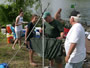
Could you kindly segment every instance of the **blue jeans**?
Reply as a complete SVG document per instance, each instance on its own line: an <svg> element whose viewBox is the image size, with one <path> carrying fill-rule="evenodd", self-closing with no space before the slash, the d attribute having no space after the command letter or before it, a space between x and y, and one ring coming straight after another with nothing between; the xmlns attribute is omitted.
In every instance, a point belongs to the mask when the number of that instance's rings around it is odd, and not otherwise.
<svg viewBox="0 0 90 68"><path fill-rule="evenodd" d="M66 63L65 68L82 68L82 67L84 63L83 60L82 62L76 63Z"/></svg>

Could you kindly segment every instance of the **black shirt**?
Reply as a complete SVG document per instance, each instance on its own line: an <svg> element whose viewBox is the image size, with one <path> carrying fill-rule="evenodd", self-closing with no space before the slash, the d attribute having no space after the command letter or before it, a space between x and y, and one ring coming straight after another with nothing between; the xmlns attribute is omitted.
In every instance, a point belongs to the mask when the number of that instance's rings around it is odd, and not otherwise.
<svg viewBox="0 0 90 68"><path fill-rule="evenodd" d="M34 26L32 22L30 22L30 24L29 22L27 27L29 31L28 30L27 37L28 37L27 39L29 42L30 38L34 37L34 32L33 30L29 37L28 36Z"/></svg>

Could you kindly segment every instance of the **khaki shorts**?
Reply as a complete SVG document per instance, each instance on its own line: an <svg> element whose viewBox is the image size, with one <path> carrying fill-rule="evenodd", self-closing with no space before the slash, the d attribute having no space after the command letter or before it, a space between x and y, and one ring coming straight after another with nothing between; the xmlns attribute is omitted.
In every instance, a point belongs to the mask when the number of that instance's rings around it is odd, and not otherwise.
<svg viewBox="0 0 90 68"><path fill-rule="evenodd" d="M16 39L17 39L21 38L23 31L22 33L22 29L21 31L15 31L16 35Z"/></svg>

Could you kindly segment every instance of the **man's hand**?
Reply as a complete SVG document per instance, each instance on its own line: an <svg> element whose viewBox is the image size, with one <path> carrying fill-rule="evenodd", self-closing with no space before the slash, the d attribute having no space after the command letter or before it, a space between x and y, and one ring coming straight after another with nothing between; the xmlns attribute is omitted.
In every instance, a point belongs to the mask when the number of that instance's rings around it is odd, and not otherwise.
<svg viewBox="0 0 90 68"><path fill-rule="evenodd" d="M65 57L65 61L67 64L70 57L69 55Z"/></svg>
<svg viewBox="0 0 90 68"><path fill-rule="evenodd" d="M28 24L28 22L22 22L22 24Z"/></svg>
<svg viewBox="0 0 90 68"><path fill-rule="evenodd" d="M44 32L41 30L43 29L39 30L40 33Z"/></svg>
<svg viewBox="0 0 90 68"><path fill-rule="evenodd" d="M25 44L28 45L28 43L29 42L25 41Z"/></svg>
<svg viewBox="0 0 90 68"><path fill-rule="evenodd" d="M64 38L60 37L55 38L61 40Z"/></svg>

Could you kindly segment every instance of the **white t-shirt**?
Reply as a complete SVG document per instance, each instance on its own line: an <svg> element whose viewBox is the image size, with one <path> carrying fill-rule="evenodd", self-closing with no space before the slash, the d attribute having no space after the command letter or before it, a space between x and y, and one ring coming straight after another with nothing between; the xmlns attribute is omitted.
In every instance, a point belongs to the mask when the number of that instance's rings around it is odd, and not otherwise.
<svg viewBox="0 0 90 68"><path fill-rule="evenodd" d="M83 61L85 59L86 55L85 41L85 33L84 29L80 23L75 23L77 24L74 24L68 33L66 38L65 42L64 46L65 44L65 48L66 54L68 53L70 46L71 43L76 43L76 46L74 50L70 56L69 61L67 62L72 63L77 63Z"/></svg>
<svg viewBox="0 0 90 68"><path fill-rule="evenodd" d="M22 29L22 25L21 23L23 22L23 17L17 16L16 20L18 17L19 19L18 24L21 24L21 25L17 26L15 26L15 31L21 31Z"/></svg>

